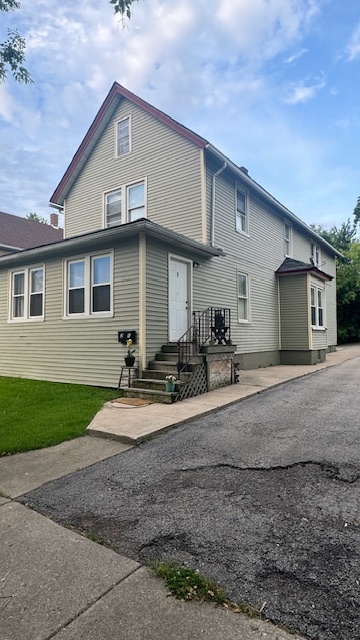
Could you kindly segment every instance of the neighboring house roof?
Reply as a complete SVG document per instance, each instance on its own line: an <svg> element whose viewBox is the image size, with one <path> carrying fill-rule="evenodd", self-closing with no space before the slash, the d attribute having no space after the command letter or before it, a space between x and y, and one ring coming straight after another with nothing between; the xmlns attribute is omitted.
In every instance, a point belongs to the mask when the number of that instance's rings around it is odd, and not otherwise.
<svg viewBox="0 0 360 640"><path fill-rule="evenodd" d="M0 266L5 265L18 264L22 263L26 264L30 258L34 258L50 256L57 257L70 250L78 251L91 250L102 242L112 246L119 240L142 233L173 245L178 249L186 250L197 256L208 259L213 257L224 256L224 252L220 249L198 242L144 218L132 222L67 238L63 240L46 245L27 249L19 253L0 256Z"/></svg>
<svg viewBox="0 0 360 640"><path fill-rule="evenodd" d="M59 241L63 239L63 230L54 228L50 225L41 223L25 218L0 211L0 247L10 252L22 250Z"/></svg>
<svg viewBox="0 0 360 640"><path fill-rule="evenodd" d="M62 207L67 196L105 128L109 122L121 98L124 98L135 104L184 137L191 141L201 149L205 149L243 180L256 194L279 213L302 228L319 243L332 253L339 257L343 255L282 204L248 175L247 169L238 166L225 155L205 139L151 105L116 82L114 82L109 92L59 184L50 199L50 204L56 207Z"/></svg>
<svg viewBox="0 0 360 640"><path fill-rule="evenodd" d="M297 260L290 258L285 258L285 259L278 269L277 268L276 274L280 276L292 275L302 273L312 273L321 279L330 281L334 278L316 267L313 263L307 263Z"/></svg>

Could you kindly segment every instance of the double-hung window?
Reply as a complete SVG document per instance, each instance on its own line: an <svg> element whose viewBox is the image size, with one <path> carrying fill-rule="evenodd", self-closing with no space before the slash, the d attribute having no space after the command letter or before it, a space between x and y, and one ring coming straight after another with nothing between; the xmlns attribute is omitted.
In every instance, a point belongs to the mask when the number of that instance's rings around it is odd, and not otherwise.
<svg viewBox="0 0 360 640"><path fill-rule="evenodd" d="M131 126L130 115L117 122L116 127L116 155L119 156L129 153L131 150Z"/></svg>
<svg viewBox="0 0 360 640"><path fill-rule="evenodd" d="M115 190L104 194L104 209L105 227L109 227L134 221L140 218L146 217L146 193L145 180L132 184L122 186Z"/></svg>
<svg viewBox="0 0 360 640"><path fill-rule="evenodd" d="M248 197L246 191L236 186L235 194L236 208L236 229L238 232L248 234L249 230L248 211Z"/></svg>
<svg viewBox="0 0 360 640"><path fill-rule="evenodd" d="M237 286L238 308L238 322L249 322L249 279L248 274L237 272Z"/></svg>
<svg viewBox="0 0 360 640"><path fill-rule="evenodd" d="M83 257L78 259L66 261L65 266L66 297L65 306L65 315L68 317L108 315L112 315L112 253L107 253Z"/></svg>
<svg viewBox="0 0 360 640"><path fill-rule="evenodd" d="M44 266L27 268L11 273L11 291L10 316L10 320L16 321L35 320L42 320L44 317Z"/></svg>
<svg viewBox="0 0 360 640"><path fill-rule="evenodd" d="M286 257L291 257L292 253L292 229L290 225L286 222L284 222L284 253Z"/></svg>
<svg viewBox="0 0 360 640"><path fill-rule="evenodd" d="M312 285L311 288L311 323L313 327L318 328L324 328L324 290L318 286Z"/></svg>

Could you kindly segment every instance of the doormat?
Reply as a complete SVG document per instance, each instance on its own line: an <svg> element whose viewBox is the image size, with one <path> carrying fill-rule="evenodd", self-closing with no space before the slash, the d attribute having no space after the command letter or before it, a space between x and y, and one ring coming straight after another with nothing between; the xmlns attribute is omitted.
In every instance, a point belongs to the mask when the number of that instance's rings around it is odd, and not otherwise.
<svg viewBox="0 0 360 640"><path fill-rule="evenodd" d="M134 407L139 407L146 406L152 404L152 401L143 399L141 398L134 398L126 397L124 398L119 398L112 401L112 404L121 404Z"/></svg>

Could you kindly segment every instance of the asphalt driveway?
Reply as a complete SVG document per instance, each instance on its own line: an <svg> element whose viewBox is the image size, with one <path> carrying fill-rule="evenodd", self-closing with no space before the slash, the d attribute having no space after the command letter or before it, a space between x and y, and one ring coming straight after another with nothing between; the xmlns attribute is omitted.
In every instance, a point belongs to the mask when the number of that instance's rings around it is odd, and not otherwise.
<svg viewBox="0 0 360 640"><path fill-rule="evenodd" d="M60 523L93 533L119 552L143 563L153 558L172 558L188 564L224 585L232 599L263 607L266 615L314 640L358 640L360 636L360 416L359 408L360 359L356 358L341 365L292 382L178 428L148 443L53 482L24 496L20 500Z"/></svg>

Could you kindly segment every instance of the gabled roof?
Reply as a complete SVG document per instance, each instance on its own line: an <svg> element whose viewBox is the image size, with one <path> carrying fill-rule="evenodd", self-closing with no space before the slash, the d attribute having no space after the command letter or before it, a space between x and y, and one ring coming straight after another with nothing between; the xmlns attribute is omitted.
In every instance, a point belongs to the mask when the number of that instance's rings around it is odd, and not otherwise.
<svg viewBox="0 0 360 640"><path fill-rule="evenodd" d="M224 154L205 139L128 90L118 83L114 82L109 92L59 184L50 199L50 204L56 207L62 207L65 199L91 154L96 144L115 111L121 99L126 99L135 104L167 126L192 142L201 149L205 149L210 154L221 162L252 190L256 196L264 201L280 215L307 232L311 237L334 255L342 258L342 254L338 251L299 218L283 205L252 178L248 174L247 169L238 166Z"/></svg>
<svg viewBox="0 0 360 640"><path fill-rule="evenodd" d="M63 231L55 228L47 224L43 224L32 220L0 211L0 247L12 252L30 248L55 242L63 239Z"/></svg>
<svg viewBox="0 0 360 640"><path fill-rule="evenodd" d="M319 278L323 280L331 281L334 278L316 267L313 263L307 263L297 260L290 258L285 258L285 259L278 269L277 268L276 274L280 276L292 275L302 273L311 273Z"/></svg>
<svg viewBox="0 0 360 640"><path fill-rule="evenodd" d="M50 203L56 204L62 206L67 194L72 186L94 147L111 118L121 99L124 98L135 104L181 135L190 140L200 148L204 148L208 144L206 140L172 118L160 110L154 107L116 82L114 82L109 92L84 138L80 146L74 156L61 181L51 197Z"/></svg>

